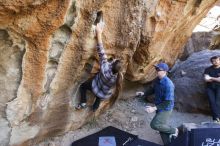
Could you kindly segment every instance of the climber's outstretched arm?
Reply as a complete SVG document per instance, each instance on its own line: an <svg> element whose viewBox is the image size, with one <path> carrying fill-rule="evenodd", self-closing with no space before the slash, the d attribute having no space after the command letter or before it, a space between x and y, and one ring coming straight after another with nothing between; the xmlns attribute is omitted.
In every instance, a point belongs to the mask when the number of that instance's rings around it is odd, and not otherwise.
<svg viewBox="0 0 220 146"><path fill-rule="evenodd" d="M102 34L104 27L105 26L101 23L98 23L96 27L96 31L97 41L98 42L97 46L97 50L100 60L100 64L102 64L106 62L107 62L107 57L103 46L102 39Z"/></svg>

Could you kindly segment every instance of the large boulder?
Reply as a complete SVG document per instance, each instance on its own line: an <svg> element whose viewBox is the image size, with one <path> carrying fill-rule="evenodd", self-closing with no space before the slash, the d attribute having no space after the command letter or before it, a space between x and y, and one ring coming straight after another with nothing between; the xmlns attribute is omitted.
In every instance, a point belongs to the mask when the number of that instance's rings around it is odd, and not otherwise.
<svg viewBox="0 0 220 146"><path fill-rule="evenodd" d="M194 32L189 40L188 40L186 45L185 45L183 53L181 53L179 58L180 58L181 62L182 61L186 60L189 56L195 52L198 52L204 50L208 48L213 37L213 34L210 32Z"/></svg>
<svg viewBox="0 0 220 146"><path fill-rule="evenodd" d="M219 42L218 38L220 25L220 17L219 12L220 10L219 5L220 7L220 2L218 2L208 13L195 28L194 27L193 33L189 39L184 47L183 52L179 55L180 60L184 60L192 54L192 53L204 50L208 48L211 49L216 49L218 46Z"/></svg>
<svg viewBox="0 0 220 146"><path fill-rule="evenodd" d="M179 61L174 67L172 71L171 78L175 85L176 105L176 106L179 111L188 112L193 112L210 114L210 110L207 95L205 91L205 83L203 79L203 75L205 68L206 68L211 65L210 60L209 60L212 56L219 55L220 55L220 51L216 51L204 50L196 53L194 53L185 61Z"/></svg>

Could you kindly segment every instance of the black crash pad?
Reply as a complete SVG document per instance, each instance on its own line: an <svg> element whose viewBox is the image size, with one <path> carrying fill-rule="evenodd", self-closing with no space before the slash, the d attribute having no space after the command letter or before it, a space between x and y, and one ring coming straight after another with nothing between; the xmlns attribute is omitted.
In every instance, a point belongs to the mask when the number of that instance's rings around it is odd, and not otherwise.
<svg viewBox="0 0 220 146"><path fill-rule="evenodd" d="M98 132L83 138L76 141L72 143L72 146L98 146L99 141L99 137L108 136L114 136L116 141L117 146L121 146L126 142L129 137L132 138L132 141L131 141L125 145L127 146L133 141L137 139L137 136L121 130L111 126L109 126Z"/></svg>
<svg viewBox="0 0 220 146"><path fill-rule="evenodd" d="M140 139L139 139L137 135L134 135L116 128L111 126L109 126L98 132L90 135L81 139L78 140L72 143L72 146L98 146L99 141L99 137L110 136L111 136L115 137L116 143L117 146L123 146L123 144L125 144L125 145L124 146L160 146L160 145L147 141ZM133 139L126 143L126 144L124 143L129 139Z"/></svg>
<svg viewBox="0 0 220 146"><path fill-rule="evenodd" d="M198 128L194 129L191 129L191 131L186 131L181 135L179 136L168 145L169 146L202 146L216 146L220 145L220 128Z"/></svg>
<svg viewBox="0 0 220 146"><path fill-rule="evenodd" d="M157 144L144 140L137 138L139 139L134 140L133 142L128 145L129 146L162 146L158 144Z"/></svg>

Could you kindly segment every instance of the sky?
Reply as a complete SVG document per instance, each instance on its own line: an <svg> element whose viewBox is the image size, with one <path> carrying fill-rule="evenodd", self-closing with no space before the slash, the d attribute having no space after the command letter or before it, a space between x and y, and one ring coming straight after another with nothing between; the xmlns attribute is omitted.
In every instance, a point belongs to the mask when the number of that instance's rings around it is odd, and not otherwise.
<svg viewBox="0 0 220 146"><path fill-rule="evenodd" d="M220 18L217 22L217 17L220 16L220 6L214 6L202 20L195 28L193 31L194 32L208 32L213 31L211 30L215 27L213 26L220 25Z"/></svg>

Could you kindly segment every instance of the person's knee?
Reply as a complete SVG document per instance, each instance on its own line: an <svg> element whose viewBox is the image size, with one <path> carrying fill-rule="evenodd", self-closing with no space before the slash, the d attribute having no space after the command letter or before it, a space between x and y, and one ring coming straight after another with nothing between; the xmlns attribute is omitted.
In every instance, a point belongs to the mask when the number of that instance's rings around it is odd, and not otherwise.
<svg viewBox="0 0 220 146"><path fill-rule="evenodd" d="M154 121L153 120L150 124L150 127L155 130L161 129L160 128L160 124Z"/></svg>

